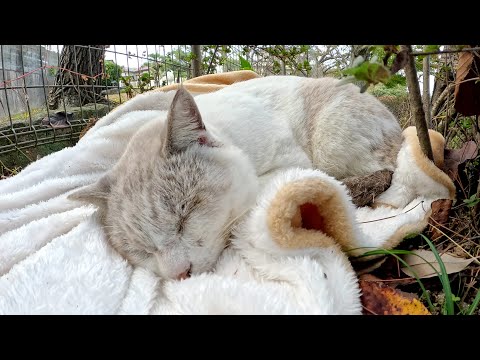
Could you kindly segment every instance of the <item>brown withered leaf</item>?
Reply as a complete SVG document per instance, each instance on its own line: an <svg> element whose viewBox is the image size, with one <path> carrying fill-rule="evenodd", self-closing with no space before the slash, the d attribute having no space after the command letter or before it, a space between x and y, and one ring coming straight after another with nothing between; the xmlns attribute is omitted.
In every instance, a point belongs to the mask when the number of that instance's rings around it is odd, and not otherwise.
<svg viewBox="0 0 480 360"><path fill-rule="evenodd" d="M455 100L454 108L460 113L466 116L476 115L480 114L480 84L475 80L465 82L465 80L479 77L478 69L480 68L480 57L476 56L474 52L463 52L459 54L456 76L456 82L454 94Z"/></svg>
<svg viewBox="0 0 480 360"><path fill-rule="evenodd" d="M87 123L86 127L84 127L81 131L79 135L79 139L80 139L84 136L86 132L94 126L99 119L100 118L91 117Z"/></svg>
<svg viewBox="0 0 480 360"><path fill-rule="evenodd" d="M473 141L468 141L459 149L444 149L444 163L443 170L454 181L458 179L458 166L468 160L476 158L478 154L478 148L477 144Z"/></svg>
<svg viewBox="0 0 480 360"><path fill-rule="evenodd" d="M391 68L391 73L394 74L400 70L404 68L407 63L408 59L408 55L407 50L403 50L399 52L398 52L394 61Z"/></svg>
<svg viewBox="0 0 480 360"><path fill-rule="evenodd" d="M439 264L433 252L428 250L419 249L412 251L413 254L404 255L403 260L411 267L402 267L401 270L409 276L414 276L413 272L414 270L419 278L428 278L438 276L437 272L441 273ZM475 260L475 258L469 258L467 259L450 255L451 254L446 253L439 255L445 267L447 274L459 272L465 269L469 264Z"/></svg>
<svg viewBox="0 0 480 360"><path fill-rule="evenodd" d="M432 215L430 216L429 223L430 224L429 228L431 240L434 240L440 237L443 233L438 229L439 225L447 224L449 218L450 212L453 202L453 200L447 199L438 199L433 202L431 206L432 211Z"/></svg>
<svg viewBox="0 0 480 360"><path fill-rule="evenodd" d="M375 279L375 278L368 274L368 277L362 276L359 281L360 287L362 291L361 301L363 306L363 315L431 315L427 309L418 299L414 294L406 293L390 287Z"/></svg>
<svg viewBox="0 0 480 360"><path fill-rule="evenodd" d="M399 46L397 45L384 45L384 48L383 48L386 53L398 53L399 49Z"/></svg>
<svg viewBox="0 0 480 360"><path fill-rule="evenodd" d="M355 262L353 258L351 261L352 261L352 265L357 275L358 276L362 275L366 275L375 270L379 268L384 264L387 259L387 257L383 257L381 258L374 258L373 260L365 261L359 261Z"/></svg>

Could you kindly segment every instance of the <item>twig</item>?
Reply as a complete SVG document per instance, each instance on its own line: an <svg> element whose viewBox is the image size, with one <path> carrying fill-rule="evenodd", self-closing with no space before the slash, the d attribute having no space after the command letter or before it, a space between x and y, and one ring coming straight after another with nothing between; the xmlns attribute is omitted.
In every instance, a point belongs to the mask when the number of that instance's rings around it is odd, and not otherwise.
<svg viewBox="0 0 480 360"><path fill-rule="evenodd" d="M8 80L6 80L0 83L0 86L5 86L10 83L14 81L19 80L23 78L32 74L33 73L43 69L48 69L53 68L61 70L72 73L72 74L79 75L83 78L86 77L86 78L95 79L100 76L104 75L104 73L103 72L94 76L91 76L84 74L79 73L62 67L51 65L45 65L30 71L14 79Z"/></svg>
<svg viewBox="0 0 480 360"><path fill-rule="evenodd" d="M207 74L210 74L211 67L217 51L219 46L220 45L216 45L216 46L213 53L212 57L211 57L209 65L207 69Z"/></svg>
<svg viewBox="0 0 480 360"><path fill-rule="evenodd" d="M480 262L477 258L472 255L461 246L438 227L432 224L429 225L431 226L440 232L448 239L454 243L456 245L479 265L480 265ZM462 237L467 240L469 241L471 240L462 235L452 230L441 224L431 217L430 218L430 219L440 226L445 228L449 230L456 235Z"/></svg>
<svg viewBox="0 0 480 360"><path fill-rule="evenodd" d="M27 158L30 162L33 162L33 160L29 157L19 148L17 146L9 137L2 132L4 131L0 131L0 135L1 135L7 139L10 143L12 145L14 145L14 148Z"/></svg>
<svg viewBox="0 0 480 360"><path fill-rule="evenodd" d="M429 55L442 54L449 53L468 52L472 52L479 51L480 49L480 47L476 47L472 48L465 48L457 50L445 50L439 51L441 50L429 52L412 52L411 55L414 56Z"/></svg>
<svg viewBox="0 0 480 360"><path fill-rule="evenodd" d="M412 208L402 213L395 215L383 218L381 218L373 220L361 222L358 222L359 224L368 223L384 220L394 218L400 215L406 214L407 213L413 210L425 201L422 201L420 202Z"/></svg>
<svg viewBox="0 0 480 360"><path fill-rule="evenodd" d="M374 315L379 315L366 307L362 305L363 309L364 309L370 313Z"/></svg>
<svg viewBox="0 0 480 360"><path fill-rule="evenodd" d="M16 171L9 168L1 161L3 160L0 160L0 165L4 168L9 172L10 172L10 173L15 175Z"/></svg>

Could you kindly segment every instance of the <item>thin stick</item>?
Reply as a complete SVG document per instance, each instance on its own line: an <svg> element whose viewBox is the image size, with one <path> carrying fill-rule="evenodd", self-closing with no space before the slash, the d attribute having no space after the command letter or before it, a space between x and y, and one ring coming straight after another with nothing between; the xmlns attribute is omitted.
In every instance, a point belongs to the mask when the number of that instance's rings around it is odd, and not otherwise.
<svg viewBox="0 0 480 360"><path fill-rule="evenodd" d="M468 52L472 52L479 51L480 49L480 47L476 47L472 48L465 48L457 50L449 50L426 52L412 52L411 55L414 56L428 55L443 54L449 53Z"/></svg>

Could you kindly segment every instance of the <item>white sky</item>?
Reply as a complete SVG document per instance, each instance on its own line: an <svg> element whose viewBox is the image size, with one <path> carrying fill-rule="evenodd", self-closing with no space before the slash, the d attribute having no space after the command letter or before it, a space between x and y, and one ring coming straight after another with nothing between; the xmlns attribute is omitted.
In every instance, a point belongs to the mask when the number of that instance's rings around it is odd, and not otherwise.
<svg viewBox="0 0 480 360"><path fill-rule="evenodd" d="M137 56L145 57L154 53L158 53L161 55L165 55L171 51L172 51L172 45L110 45L110 47L106 49L105 58L107 60L112 60L121 66L127 67L127 63L129 68L136 68L141 67L144 62L148 61L145 59L137 58ZM128 58L128 56L123 54L128 54L129 52L135 56ZM185 45L179 45L183 48ZM174 49L177 49L177 46L174 46Z"/></svg>
<svg viewBox="0 0 480 360"><path fill-rule="evenodd" d="M111 60L121 66L127 67L127 63L129 68L136 68L141 67L143 63L147 61L146 59L137 59L137 55L147 58L147 51L149 55L154 53L158 53L161 55L165 55L172 50L172 45L111 45L106 49L105 58L107 60ZM57 45L49 45L51 51L57 51ZM58 45L58 50L60 53L64 45ZM127 53L130 53L135 56L128 58ZM177 45L173 45L174 49L177 49ZM179 46L183 47L186 45L181 45Z"/></svg>

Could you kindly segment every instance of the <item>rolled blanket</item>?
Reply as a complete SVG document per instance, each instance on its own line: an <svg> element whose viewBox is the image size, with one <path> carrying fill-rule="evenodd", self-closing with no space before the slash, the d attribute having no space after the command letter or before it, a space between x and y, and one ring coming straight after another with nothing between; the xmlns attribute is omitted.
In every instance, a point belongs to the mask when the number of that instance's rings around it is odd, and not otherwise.
<svg viewBox="0 0 480 360"><path fill-rule="evenodd" d="M238 71L234 71L223 73L202 75L185 81L181 84L174 84L168 85L152 90L155 92L160 91L165 92L173 90L177 90L180 85L182 85L191 93L195 95L217 91L227 86L237 82L249 80L254 78L258 78L261 76L250 70L240 70Z"/></svg>

